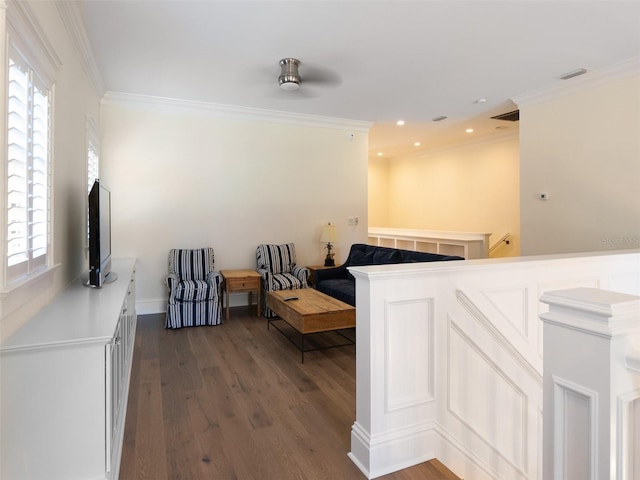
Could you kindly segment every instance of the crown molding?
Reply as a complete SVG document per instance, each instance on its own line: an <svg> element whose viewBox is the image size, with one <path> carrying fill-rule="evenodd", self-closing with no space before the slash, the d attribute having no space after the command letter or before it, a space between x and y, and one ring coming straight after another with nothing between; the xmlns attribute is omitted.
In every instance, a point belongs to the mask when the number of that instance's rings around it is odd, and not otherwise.
<svg viewBox="0 0 640 480"><path fill-rule="evenodd" d="M347 129L367 133L374 123L362 121L310 115L279 111L187 100L115 92L107 91L102 100L102 105L120 105L148 110L170 113L204 114L209 116L230 119L246 120L314 127Z"/></svg>
<svg viewBox="0 0 640 480"><path fill-rule="evenodd" d="M451 143L446 145L398 156L388 158L385 160L396 161L424 159L463 149L477 147L484 145L489 145L495 143L499 143L514 139L519 139L519 128L495 134L488 134L477 138L467 139ZM377 158L374 153L370 158Z"/></svg>
<svg viewBox="0 0 640 480"><path fill-rule="evenodd" d="M47 84L47 89L54 83L55 72L63 65L54 47L45 35L42 27L28 2L20 0L13 0L6 3L6 14L7 30L11 42L17 49L21 55L26 55L31 67L36 69L39 75Z"/></svg>
<svg viewBox="0 0 640 480"><path fill-rule="evenodd" d="M71 38L73 44L80 55L82 64L98 95L101 96L105 91L104 83L94 58L93 53L79 9L78 4L74 2L56 0L55 4L65 27Z"/></svg>
<svg viewBox="0 0 640 480"><path fill-rule="evenodd" d="M640 75L640 57L633 57L608 67L597 70L590 70L586 74L567 80L563 80L558 83L520 95L510 98L519 108L538 103L554 100L563 96L587 89L596 87L629 77Z"/></svg>

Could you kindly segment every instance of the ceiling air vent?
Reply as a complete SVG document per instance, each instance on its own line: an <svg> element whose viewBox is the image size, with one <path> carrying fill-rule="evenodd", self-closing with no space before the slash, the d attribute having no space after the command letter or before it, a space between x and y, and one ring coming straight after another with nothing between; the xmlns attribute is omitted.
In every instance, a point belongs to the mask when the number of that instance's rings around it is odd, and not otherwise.
<svg viewBox="0 0 640 480"><path fill-rule="evenodd" d="M578 69L565 73L559 76L560 79L567 80L584 74L588 72L589 71L585 68L578 68Z"/></svg>
<svg viewBox="0 0 640 480"><path fill-rule="evenodd" d="M514 111L498 115L491 117L493 119L515 122L519 121L519 110Z"/></svg>

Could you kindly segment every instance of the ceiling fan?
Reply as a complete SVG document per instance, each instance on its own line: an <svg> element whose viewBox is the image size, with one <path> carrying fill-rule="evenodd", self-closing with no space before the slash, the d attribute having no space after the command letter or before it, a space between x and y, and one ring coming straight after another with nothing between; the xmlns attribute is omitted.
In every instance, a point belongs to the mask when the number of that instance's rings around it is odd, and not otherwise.
<svg viewBox="0 0 640 480"><path fill-rule="evenodd" d="M299 88L301 80L298 72L299 60L292 58L285 58L280 60L281 72L278 81L281 88L286 91L291 91L296 90Z"/></svg>
<svg viewBox="0 0 640 480"><path fill-rule="evenodd" d="M339 76L327 69L319 69L304 65L304 78L299 73L300 60L293 58L284 58L279 61L281 71L278 80L279 85L281 89L289 92L299 90L304 79L304 85L310 84L328 86L338 86L341 82Z"/></svg>

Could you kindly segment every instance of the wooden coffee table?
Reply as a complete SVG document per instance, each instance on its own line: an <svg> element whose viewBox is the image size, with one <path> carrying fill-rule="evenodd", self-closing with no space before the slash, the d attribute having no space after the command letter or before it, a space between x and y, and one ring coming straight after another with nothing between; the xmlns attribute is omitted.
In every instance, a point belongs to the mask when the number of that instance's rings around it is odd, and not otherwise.
<svg viewBox="0 0 640 480"><path fill-rule="evenodd" d="M311 288L268 292L267 299L267 306L278 315L280 319L269 319L268 326L272 325L300 349L302 363L304 363L304 352L309 351L351 345L355 342L338 331L355 327L355 308L345 303ZM306 335L323 332L335 332L348 342L326 346L305 348L304 340ZM275 323L276 320L283 320L300 334L298 343ZM296 299L286 300L292 297Z"/></svg>

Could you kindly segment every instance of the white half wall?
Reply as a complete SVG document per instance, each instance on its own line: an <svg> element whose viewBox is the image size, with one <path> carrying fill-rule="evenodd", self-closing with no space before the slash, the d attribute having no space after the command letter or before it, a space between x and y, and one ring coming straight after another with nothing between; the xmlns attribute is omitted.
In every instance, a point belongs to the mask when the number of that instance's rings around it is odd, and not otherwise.
<svg viewBox="0 0 640 480"><path fill-rule="evenodd" d="M538 299L549 291L583 287L604 289L636 296L640 293L640 250L625 250L618 252L543 256L349 267L356 280L356 420L352 427L350 457L368 478L376 478L436 457L460 478L526 480L552 478L542 474L543 394L543 328L539 316L549 308ZM598 376L603 371L577 363L585 377ZM580 347L570 342L560 344L575 353ZM584 347L585 352L596 352L589 346Z"/></svg>
<svg viewBox="0 0 640 480"><path fill-rule="evenodd" d="M137 257L138 314L165 310L167 262L169 248L214 247L216 269L255 268L255 250L259 243L295 243L298 263L302 265L321 264L326 253L319 241L322 226L329 222L336 225L338 237L336 258L339 263L346 258L351 244L367 240L367 168L368 124L334 120L318 126L304 118L283 121L273 111L275 119L250 117L248 110L240 114L228 107L222 112L214 106L141 97L108 94L103 102L101 176L112 193L112 243L115 257ZM245 303L246 293L235 297L235 303ZM358 225L348 225L348 218L358 216Z"/></svg>

